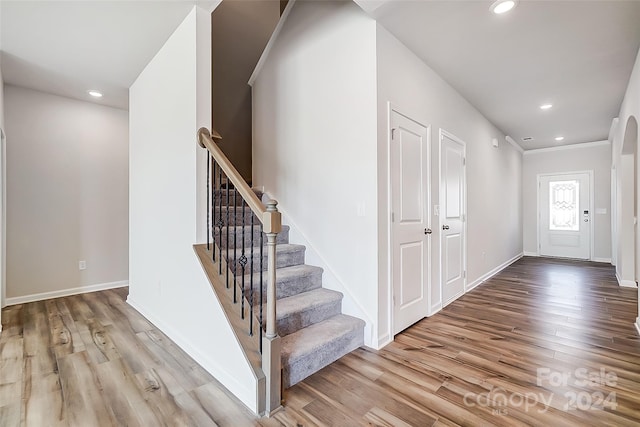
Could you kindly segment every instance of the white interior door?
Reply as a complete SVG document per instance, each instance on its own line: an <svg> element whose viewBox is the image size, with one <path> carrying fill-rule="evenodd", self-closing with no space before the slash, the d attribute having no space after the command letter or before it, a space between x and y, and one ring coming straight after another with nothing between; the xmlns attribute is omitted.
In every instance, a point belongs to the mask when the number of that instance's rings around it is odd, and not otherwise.
<svg viewBox="0 0 640 427"><path fill-rule="evenodd" d="M393 297L393 329L395 334L425 317L428 312L428 294L430 278L429 264L430 252L430 237L429 192L430 187L429 148L429 129L392 110L391 112L391 132L390 161L392 216L391 237Z"/></svg>
<svg viewBox="0 0 640 427"><path fill-rule="evenodd" d="M545 256L584 259L590 259L591 236L590 175L586 173L580 173L553 175L540 175L539 180L539 214L539 254Z"/></svg>
<svg viewBox="0 0 640 427"><path fill-rule="evenodd" d="M465 191L466 187L465 146L463 142L441 131L440 142L440 165L441 175L440 189L441 261L441 285L443 306L449 303L464 294L466 277L466 255L465 234L466 198Z"/></svg>

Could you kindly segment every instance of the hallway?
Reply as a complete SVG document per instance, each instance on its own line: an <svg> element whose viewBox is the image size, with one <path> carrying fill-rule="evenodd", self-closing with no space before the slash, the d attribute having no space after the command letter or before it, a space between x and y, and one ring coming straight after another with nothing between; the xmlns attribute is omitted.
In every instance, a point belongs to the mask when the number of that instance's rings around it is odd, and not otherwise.
<svg viewBox="0 0 640 427"><path fill-rule="evenodd" d="M248 425L388 425L392 426L471 425L637 425L640 419L640 339L633 325L637 308L636 290L618 287L612 266L596 263L525 257L430 318L421 321L397 336L395 342L378 351L361 348L284 392L287 408L270 419L257 420L209 375L125 302L126 288L8 307L3 310L3 333L0 342L0 426L41 425L88 426L135 425L235 426Z"/></svg>

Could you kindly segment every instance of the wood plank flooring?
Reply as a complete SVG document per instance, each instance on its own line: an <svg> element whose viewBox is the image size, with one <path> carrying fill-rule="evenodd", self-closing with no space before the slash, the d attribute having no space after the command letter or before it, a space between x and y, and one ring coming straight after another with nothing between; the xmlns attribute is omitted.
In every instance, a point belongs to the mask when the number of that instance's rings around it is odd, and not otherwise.
<svg viewBox="0 0 640 427"><path fill-rule="evenodd" d="M112 290L9 307L3 310L3 332L0 338L0 426L248 426L377 425L381 426L528 425L572 426L628 426L640 424L640 339L633 325L637 314L637 290L618 287L613 268L604 264L534 258L524 258L433 316L420 322L395 337L395 341L380 351L361 348L286 391L286 408L270 419L256 419L244 406L157 329L125 303L127 289Z"/></svg>

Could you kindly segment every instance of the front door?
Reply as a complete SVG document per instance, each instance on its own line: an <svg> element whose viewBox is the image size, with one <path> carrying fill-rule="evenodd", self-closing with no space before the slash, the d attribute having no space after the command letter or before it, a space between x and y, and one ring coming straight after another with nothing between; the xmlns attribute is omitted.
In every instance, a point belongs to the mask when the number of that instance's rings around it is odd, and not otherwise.
<svg viewBox="0 0 640 427"><path fill-rule="evenodd" d="M430 250L430 237L429 192L430 185L429 150L429 128L422 125L392 110L391 115L390 170L391 182L392 216L391 237L393 296L393 326L394 334L398 333L426 316L428 312L428 293L430 278L429 264Z"/></svg>
<svg viewBox="0 0 640 427"><path fill-rule="evenodd" d="M465 231L466 202L465 189L466 174L465 145L462 141L443 131L440 137L440 156L441 180L440 184L441 266L441 281L443 306L451 302L463 294L465 290L466 272Z"/></svg>
<svg viewBox="0 0 640 427"><path fill-rule="evenodd" d="M590 173L579 173L552 175L540 175L539 180L539 249L540 255L545 256L584 259L590 259L591 234L590 189Z"/></svg>

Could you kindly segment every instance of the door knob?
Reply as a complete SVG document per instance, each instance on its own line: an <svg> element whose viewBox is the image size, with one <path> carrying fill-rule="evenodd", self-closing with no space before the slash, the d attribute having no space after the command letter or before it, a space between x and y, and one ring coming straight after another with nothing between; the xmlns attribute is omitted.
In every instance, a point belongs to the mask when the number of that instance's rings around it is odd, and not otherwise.
<svg viewBox="0 0 640 427"><path fill-rule="evenodd" d="M447 225L443 225L442 228L444 230L449 230L450 227Z"/></svg>
<svg viewBox="0 0 640 427"><path fill-rule="evenodd" d="M425 228L424 233L425 235L429 235L432 234L432 230L429 228Z"/></svg>

